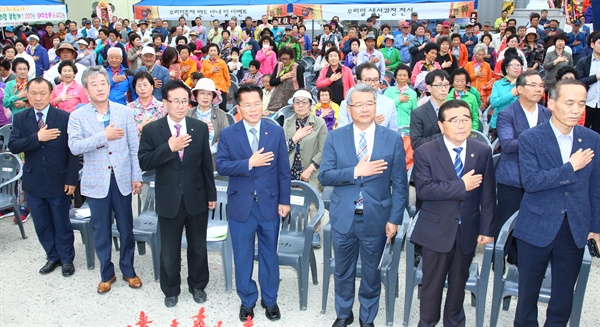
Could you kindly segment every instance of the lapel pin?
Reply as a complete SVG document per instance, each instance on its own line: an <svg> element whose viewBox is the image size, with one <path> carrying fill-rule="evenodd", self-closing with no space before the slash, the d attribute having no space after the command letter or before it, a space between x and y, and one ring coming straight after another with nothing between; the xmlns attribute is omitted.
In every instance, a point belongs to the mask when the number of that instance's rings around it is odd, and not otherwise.
<svg viewBox="0 0 600 327"><path fill-rule="evenodd" d="M579 137L578 142L580 142L581 144L582 141L581 137L580 139Z"/></svg>
<svg viewBox="0 0 600 327"><path fill-rule="evenodd" d="M194 131L192 127L191 131L193 132Z"/></svg>
<svg viewBox="0 0 600 327"><path fill-rule="evenodd" d="M472 153L471 156L472 157L476 156Z"/></svg>
<svg viewBox="0 0 600 327"><path fill-rule="evenodd" d="M266 135L268 135L268 132L263 133Z"/></svg>

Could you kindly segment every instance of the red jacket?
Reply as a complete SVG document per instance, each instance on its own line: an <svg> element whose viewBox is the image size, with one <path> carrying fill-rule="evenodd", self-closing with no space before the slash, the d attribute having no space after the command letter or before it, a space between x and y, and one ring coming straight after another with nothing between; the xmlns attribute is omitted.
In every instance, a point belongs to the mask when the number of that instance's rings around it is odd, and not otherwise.
<svg viewBox="0 0 600 327"><path fill-rule="evenodd" d="M355 84L353 75L351 69L340 64L338 65L341 67L342 73L343 92L344 92L343 98L345 99L347 91ZM332 83L331 79L326 77L329 67L322 69L316 83L316 87L319 89L327 87Z"/></svg>

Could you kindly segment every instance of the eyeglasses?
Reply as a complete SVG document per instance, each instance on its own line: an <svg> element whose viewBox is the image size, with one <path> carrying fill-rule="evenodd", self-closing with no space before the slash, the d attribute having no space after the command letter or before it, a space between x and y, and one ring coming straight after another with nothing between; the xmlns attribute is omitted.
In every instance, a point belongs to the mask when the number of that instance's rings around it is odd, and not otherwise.
<svg viewBox="0 0 600 327"><path fill-rule="evenodd" d="M447 84L432 84L431 86L435 87L440 90L445 89L446 89L450 88L450 84L449 83Z"/></svg>
<svg viewBox="0 0 600 327"><path fill-rule="evenodd" d="M248 103L242 104L238 104L239 107L245 110L249 110L255 108L260 108L262 111L262 102L257 102L252 104Z"/></svg>
<svg viewBox="0 0 600 327"><path fill-rule="evenodd" d="M375 107L376 103L371 101L367 102L361 102L354 104L347 104L348 107L353 108L361 109L365 108L370 109L374 107Z"/></svg>
<svg viewBox="0 0 600 327"><path fill-rule="evenodd" d="M524 85L533 87L534 88L543 89L545 88L545 84L541 84L531 83L529 84L524 84Z"/></svg>
<svg viewBox="0 0 600 327"><path fill-rule="evenodd" d="M177 106L185 106L189 104L189 99L176 99L172 100L164 99L168 102Z"/></svg>
<svg viewBox="0 0 600 327"><path fill-rule="evenodd" d="M373 78L374 79L368 79L360 80L363 82L369 84L373 84L378 82L381 80L377 79Z"/></svg>
<svg viewBox="0 0 600 327"><path fill-rule="evenodd" d="M523 66L519 64L510 64L506 66L512 67L516 69L521 69Z"/></svg>
<svg viewBox="0 0 600 327"><path fill-rule="evenodd" d="M462 119L455 119L447 121L451 126L456 127L460 125L461 124L466 124L464 125L471 124L472 119L470 118L464 118Z"/></svg>
<svg viewBox="0 0 600 327"><path fill-rule="evenodd" d="M360 31L365 32L363 31L367 31L367 29L360 29Z"/></svg>
<svg viewBox="0 0 600 327"><path fill-rule="evenodd" d="M306 105L310 104L311 101L307 99L308 100L296 100L295 99L294 104L301 105Z"/></svg>

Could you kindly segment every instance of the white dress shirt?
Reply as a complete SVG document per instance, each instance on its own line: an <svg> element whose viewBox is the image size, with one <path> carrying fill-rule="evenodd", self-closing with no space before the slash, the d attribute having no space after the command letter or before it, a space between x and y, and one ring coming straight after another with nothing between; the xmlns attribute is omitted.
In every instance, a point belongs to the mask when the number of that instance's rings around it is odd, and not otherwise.
<svg viewBox="0 0 600 327"><path fill-rule="evenodd" d="M550 119L550 124L558 143L563 164L569 161L571 155L573 143L573 127L568 134L564 134L558 130Z"/></svg>
<svg viewBox="0 0 600 327"><path fill-rule="evenodd" d="M600 82L597 81L596 83L590 85L588 90L587 97L586 105L590 107L595 108L600 105ZM596 58L592 53L592 57L590 71L590 76L600 73L600 60L596 59Z"/></svg>
<svg viewBox="0 0 600 327"><path fill-rule="evenodd" d="M367 149L366 156L369 156L369 162L370 160L370 156L373 150L375 134L375 123L372 123L366 130L362 131L355 126L357 125L353 125L353 132L355 148L355 152L357 155L360 148L360 140L361 138L360 133L365 131L365 137L367 145Z"/></svg>
<svg viewBox="0 0 600 327"><path fill-rule="evenodd" d="M537 126L538 122L538 114L539 112L538 105L537 103L533 112L530 112L521 106L526 117L530 128Z"/></svg>
<svg viewBox="0 0 600 327"><path fill-rule="evenodd" d="M175 124L177 124L181 125L180 130L180 135L187 135L186 120L184 117L179 123L174 122L171 118L171 117L167 115L167 122L171 132L173 136L176 136L177 135L177 131L175 128Z"/></svg>
<svg viewBox="0 0 600 327"><path fill-rule="evenodd" d="M449 153L453 164L455 161L457 156L457 152L453 150L458 147L459 147L463 148L460 154L460 158L463 165L463 176L466 172L467 173L464 169L466 157L466 147L467 143L466 140L459 146L457 146L452 143L444 136L443 138L444 142L445 145Z"/></svg>

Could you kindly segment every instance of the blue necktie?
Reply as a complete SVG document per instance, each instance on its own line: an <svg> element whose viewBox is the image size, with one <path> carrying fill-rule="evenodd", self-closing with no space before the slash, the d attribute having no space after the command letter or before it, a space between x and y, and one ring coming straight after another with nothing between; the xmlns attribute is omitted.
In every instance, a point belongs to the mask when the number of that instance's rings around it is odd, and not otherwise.
<svg viewBox="0 0 600 327"><path fill-rule="evenodd" d="M366 133L364 132L360 132L359 149L357 153L357 157L359 161L363 159L367 154L367 147L366 136L365 138ZM362 209L363 207L363 202L362 189L359 193L359 197L357 201L356 202L356 208L358 209Z"/></svg>
<svg viewBox="0 0 600 327"><path fill-rule="evenodd" d="M456 174L459 179L462 177L463 169L463 163L461 159L460 155L463 149L462 147L458 147L453 149L457 154L454 163L454 167Z"/></svg>

